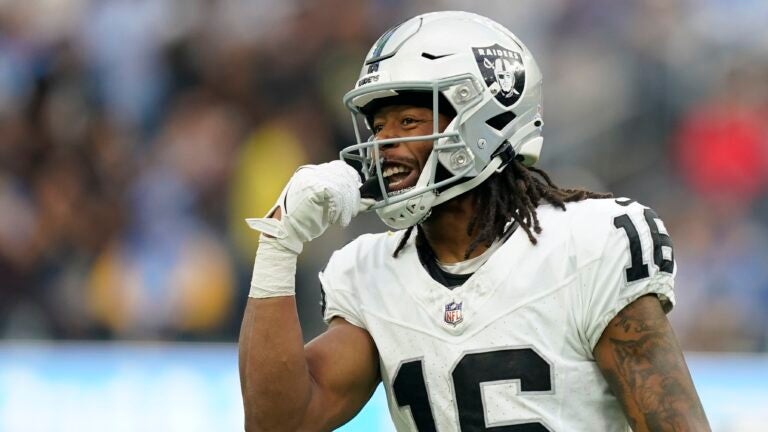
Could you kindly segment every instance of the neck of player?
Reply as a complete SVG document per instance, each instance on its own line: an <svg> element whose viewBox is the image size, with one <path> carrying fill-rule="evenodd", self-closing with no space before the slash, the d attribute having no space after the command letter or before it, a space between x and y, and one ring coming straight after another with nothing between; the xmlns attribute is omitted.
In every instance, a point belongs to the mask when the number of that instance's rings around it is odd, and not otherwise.
<svg viewBox="0 0 768 432"><path fill-rule="evenodd" d="M475 198L473 194L469 193L455 198L434 208L429 218L421 224L427 241L440 262L447 264L457 263L465 260L465 254L467 249L479 232L479 226L475 227L474 231L471 235L467 234L467 227L474 214L475 206ZM479 245L470 254L469 259L479 256L488 249L485 245Z"/></svg>

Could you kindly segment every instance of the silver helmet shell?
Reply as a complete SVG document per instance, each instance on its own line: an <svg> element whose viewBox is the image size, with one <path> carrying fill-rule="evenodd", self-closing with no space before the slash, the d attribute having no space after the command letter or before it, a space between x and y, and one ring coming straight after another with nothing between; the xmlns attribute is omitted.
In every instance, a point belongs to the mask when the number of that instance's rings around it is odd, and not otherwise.
<svg viewBox="0 0 768 432"><path fill-rule="evenodd" d="M425 219L434 207L477 186L495 172L503 169L509 157L516 157L527 165L532 165L538 160L542 144L542 74L531 53L519 39L503 26L488 18L471 13L450 11L429 13L415 17L389 30L378 39L367 55L355 88L344 96L343 101L351 112L357 143L342 150L340 158L359 161L365 181L379 190L370 206L389 227L400 229L415 225ZM379 99L405 94L411 92L431 92L434 117L432 135L386 139L362 139L361 124L365 123L365 106ZM433 148L414 187L396 194L388 193L383 175L380 154L381 146L413 141L433 141ZM438 130L439 102L450 103L456 115L443 132ZM438 164L445 168L442 175L438 179Z"/></svg>

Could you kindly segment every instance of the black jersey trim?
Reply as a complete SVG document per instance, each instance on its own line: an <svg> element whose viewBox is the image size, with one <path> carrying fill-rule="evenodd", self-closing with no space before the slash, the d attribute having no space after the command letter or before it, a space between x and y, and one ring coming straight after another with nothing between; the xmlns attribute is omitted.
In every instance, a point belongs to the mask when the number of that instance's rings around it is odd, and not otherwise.
<svg viewBox="0 0 768 432"><path fill-rule="evenodd" d="M416 248L418 257L420 262L431 278L445 287L451 290L464 284L474 273L464 274L455 274L447 272L440 267L433 251L427 242L423 240L423 234L418 226L418 233L416 239ZM504 233L500 239L501 243L505 243L518 228L518 223L514 221Z"/></svg>

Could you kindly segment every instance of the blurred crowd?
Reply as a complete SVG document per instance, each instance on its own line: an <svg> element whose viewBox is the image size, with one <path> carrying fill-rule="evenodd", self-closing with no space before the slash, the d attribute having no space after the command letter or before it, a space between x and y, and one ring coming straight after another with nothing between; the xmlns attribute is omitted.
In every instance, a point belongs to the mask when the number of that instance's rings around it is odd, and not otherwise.
<svg viewBox="0 0 768 432"><path fill-rule="evenodd" d="M542 165L559 184L612 192L652 205L664 220L676 247L678 306L670 317L686 350L768 351L768 27L768 4L761 0L639 0L631 2L604 0L441 1L363 0L0 0L0 338L218 340L235 340L247 293L258 237L242 220L266 213L297 165L337 159L339 149L353 142L350 118L339 100L352 87L367 49L385 29L423 11L455 9L476 11L504 23L526 41L544 71L546 126ZM360 233L385 229L374 215L365 214L346 230L331 230L322 242L312 242L300 259L297 300L307 339L322 331L317 274L333 251Z"/></svg>

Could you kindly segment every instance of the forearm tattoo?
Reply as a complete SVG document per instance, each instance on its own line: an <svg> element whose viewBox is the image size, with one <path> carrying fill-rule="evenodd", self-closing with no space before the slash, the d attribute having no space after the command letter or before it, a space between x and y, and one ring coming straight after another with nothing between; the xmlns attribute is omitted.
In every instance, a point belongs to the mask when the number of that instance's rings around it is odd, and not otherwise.
<svg viewBox="0 0 768 432"><path fill-rule="evenodd" d="M615 366L604 371L607 380L627 408L630 422L634 430L667 431L683 431L702 430L701 426L707 424L704 412L692 382L680 349L666 317L658 306L646 303L639 302L619 313L612 323L609 335L609 353Z"/></svg>

